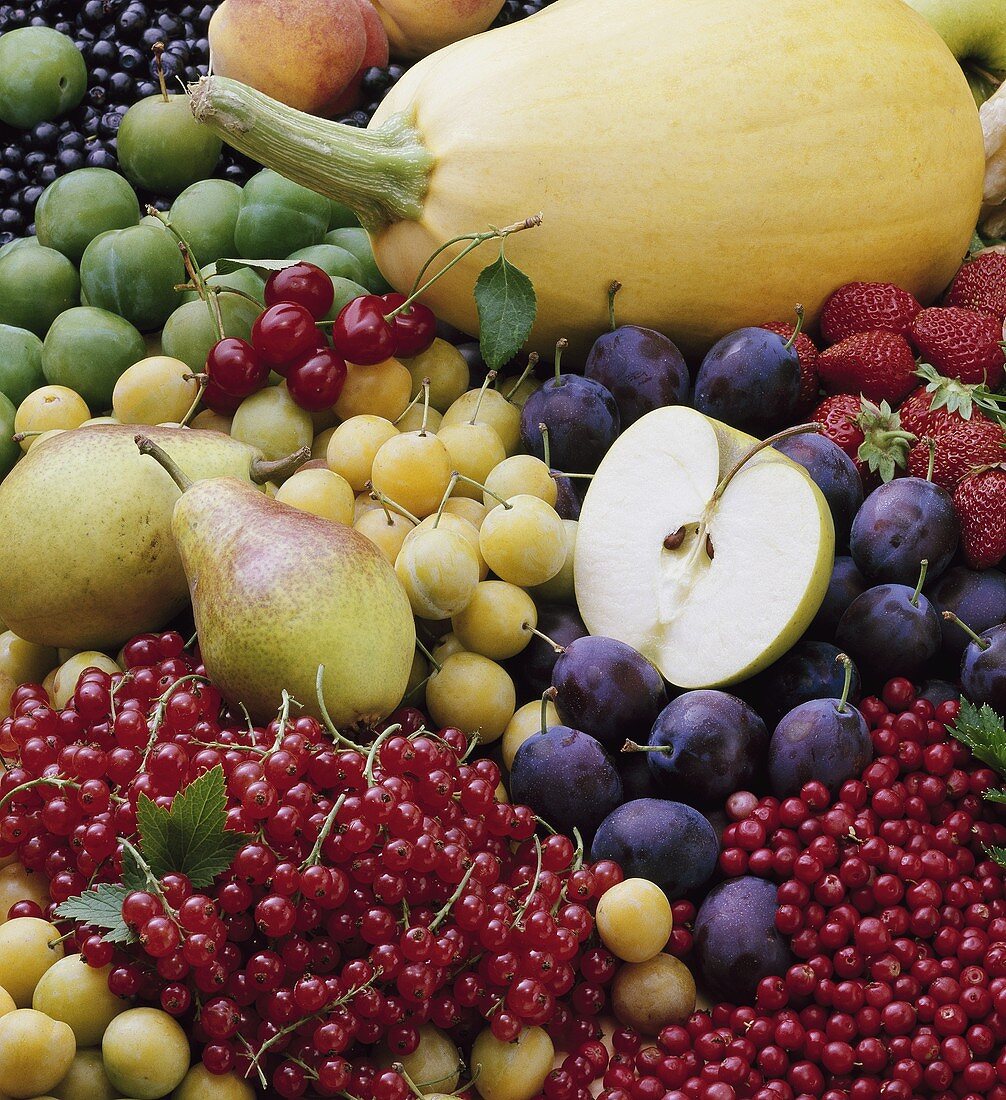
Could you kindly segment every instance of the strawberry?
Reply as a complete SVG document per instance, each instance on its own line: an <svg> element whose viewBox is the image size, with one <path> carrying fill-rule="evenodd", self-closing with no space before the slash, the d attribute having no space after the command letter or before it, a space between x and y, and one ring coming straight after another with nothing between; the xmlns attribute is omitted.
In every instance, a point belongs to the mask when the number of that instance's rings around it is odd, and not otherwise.
<svg viewBox="0 0 1006 1100"><path fill-rule="evenodd" d="M793 345L799 360L801 380L797 413L802 414L810 410L818 402L820 389L816 363L819 355L817 347L806 333L801 331L797 335ZM792 337L796 325L785 322L769 322L759 326L788 340Z"/></svg>
<svg viewBox="0 0 1006 1100"><path fill-rule="evenodd" d="M929 364L922 364L915 373L927 383L915 390L898 409L902 427L920 438L937 435L970 419L976 410L992 419L998 419L1003 415L997 406L1006 399L990 393L985 385L973 385L940 376Z"/></svg>
<svg viewBox="0 0 1006 1100"><path fill-rule="evenodd" d="M986 569L998 565L1006 555L1006 465L1001 463L974 470L959 482L953 496L954 505L961 527L961 545L967 565L974 569Z"/></svg>
<svg viewBox="0 0 1006 1100"><path fill-rule="evenodd" d="M1003 460L1006 437L1002 426L978 413L969 420L953 425L934 437L935 451L932 480L948 492L953 492L958 482L974 468L997 463ZM910 475L923 478L927 476L930 459L929 440L921 440L911 451L907 462Z"/></svg>
<svg viewBox="0 0 1006 1100"><path fill-rule="evenodd" d="M853 282L840 287L825 301L820 318L821 334L829 344L837 343L856 333L881 330L904 334L921 306L911 294L890 283Z"/></svg>
<svg viewBox="0 0 1006 1100"><path fill-rule="evenodd" d="M1002 342L1003 337L1002 324L992 315L958 307L933 307L921 311L912 322L908 336L924 359L944 376L971 384L984 384L996 391L1002 383L1006 364Z"/></svg>
<svg viewBox="0 0 1006 1100"><path fill-rule="evenodd" d="M991 314L1001 322L1006 316L1006 253L995 251L985 251L968 260L958 271L945 298L947 306L957 306Z"/></svg>
<svg viewBox="0 0 1006 1100"><path fill-rule="evenodd" d="M916 363L910 346L902 335L887 331L875 330L850 336L822 352L818 357L817 368L822 385L827 393L858 393L875 402L886 401L895 406L904 400L916 385L915 373Z"/></svg>
<svg viewBox="0 0 1006 1100"><path fill-rule="evenodd" d="M851 394L840 394L825 398L810 415L811 420L823 425L825 436L837 444L856 464L865 485L875 482L877 474L884 481L890 481L895 475L896 470L905 466L910 446L916 437L901 429L899 417L885 401L879 405Z"/></svg>

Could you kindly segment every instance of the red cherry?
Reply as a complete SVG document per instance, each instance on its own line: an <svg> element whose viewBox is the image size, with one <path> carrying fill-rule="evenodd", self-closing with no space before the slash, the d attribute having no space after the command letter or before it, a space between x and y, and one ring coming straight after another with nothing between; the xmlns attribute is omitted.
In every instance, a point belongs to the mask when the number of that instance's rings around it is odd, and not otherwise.
<svg viewBox="0 0 1006 1100"><path fill-rule="evenodd" d="M290 302L281 302L268 308L256 319L252 331L252 342L265 364L281 373L285 373L285 367L317 346L317 330L312 314L303 306Z"/></svg>
<svg viewBox="0 0 1006 1100"><path fill-rule="evenodd" d="M253 346L240 338L226 338L215 343L208 353L206 367L211 380L222 393L235 397L242 398L261 388L268 380L269 368L263 362Z"/></svg>
<svg viewBox="0 0 1006 1100"><path fill-rule="evenodd" d="M391 321L395 338L395 354L402 357L410 357L420 354L431 346L436 337L436 317L428 307L418 302L414 302L404 311L396 315ZM382 296L388 313L397 309L407 300L405 295L393 292Z"/></svg>
<svg viewBox="0 0 1006 1100"><path fill-rule="evenodd" d="M333 406L341 394L347 373L346 364L335 351L328 349L318 349L298 360L287 372L287 387L291 397L299 406L310 411L319 411Z"/></svg>
<svg viewBox="0 0 1006 1100"><path fill-rule="evenodd" d="M267 306L272 306L282 302L293 302L306 308L317 321L323 319L334 302L334 288L331 279L325 271L315 265L304 260L291 266L272 273L265 284L264 299Z"/></svg>
<svg viewBox="0 0 1006 1100"><path fill-rule="evenodd" d="M224 416L232 416L245 398L225 393L211 379L205 388L201 402L210 410Z"/></svg>
<svg viewBox="0 0 1006 1100"><path fill-rule="evenodd" d="M393 328L385 319L386 305L383 299L374 295L365 295L352 300L340 311L332 330L332 338L335 348L346 361L359 365L374 365L386 360L396 353L396 340Z"/></svg>

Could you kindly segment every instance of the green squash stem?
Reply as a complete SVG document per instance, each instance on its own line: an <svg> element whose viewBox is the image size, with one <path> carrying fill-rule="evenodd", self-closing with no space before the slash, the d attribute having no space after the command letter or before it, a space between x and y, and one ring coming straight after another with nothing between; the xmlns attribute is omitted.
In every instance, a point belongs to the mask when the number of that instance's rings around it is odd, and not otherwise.
<svg viewBox="0 0 1006 1100"><path fill-rule="evenodd" d="M295 110L229 77L209 76L190 87L190 105L195 117L236 149L291 180L351 207L367 230L375 230L396 221L420 219L434 157L424 145L410 117L400 113L389 118L379 127L364 129L339 124Z"/></svg>

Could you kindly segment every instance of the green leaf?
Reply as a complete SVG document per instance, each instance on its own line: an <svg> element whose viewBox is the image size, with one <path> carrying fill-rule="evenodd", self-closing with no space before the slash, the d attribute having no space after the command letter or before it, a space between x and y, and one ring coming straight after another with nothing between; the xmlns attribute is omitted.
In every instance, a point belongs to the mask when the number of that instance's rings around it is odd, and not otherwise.
<svg viewBox="0 0 1006 1100"><path fill-rule="evenodd" d="M129 849L123 848L122 857L122 884L130 891L147 889L149 884L145 872Z"/></svg>
<svg viewBox="0 0 1006 1100"><path fill-rule="evenodd" d="M973 236L968 249L967 258L970 258L984 250L987 246L981 235L976 231Z"/></svg>
<svg viewBox="0 0 1006 1100"><path fill-rule="evenodd" d="M950 730L954 737L968 747L976 757L1002 774L1006 774L1006 727L1002 718L987 704L977 707L965 698L961 696L959 713L954 725Z"/></svg>
<svg viewBox="0 0 1006 1100"><path fill-rule="evenodd" d="M480 273L474 291L480 326L480 346L483 358L490 369L498 370L519 351L527 339L535 320L537 309L537 302L534 288L529 278L506 259L501 250L499 258Z"/></svg>
<svg viewBox="0 0 1006 1100"><path fill-rule="evenodd" d="M131 891L124 885L102 883L76 897L68 899L59 905L54 912L60 917L106 930L103 939L113 943L131 943L135 938L122 919L122 902Z"/></svg>
<svg viewBox="0 0 1006 1100"><path fill-rule="evenodd" d="M1006 790L1000 789L990 788L983 793L983 797L988 801L1000 804L1006 804Z"/></svg>
<svg viewBox="0 0 1006 1100"><path fill-rule="evenodd" d="M137 821L141 851L155 877L160 878L171 871L185 874L197 890L211 885L216 876L228 868L235 853L248 840L245 835L226 830L226 796L223 769L218 765L195 780L175 796L170 810L164 810L141 794L137 807Z"/></svg>
<svg viewBox="0 0 1006 1100"><path fill-rule="evenodd" d="M988 856L1001 866L1006 867L1006 848L992 845L985 845L984 850Z"/></svg>
<svg viewBox="0 0 1006 1100"><path fill-rule="evenodd" d="M296 265L302 261L285 259L281 260L263 259L252 260L233 258L221 258L216 261L215 268L215 274L220 275L229 274L242 269L248 268L266 280L274 272Z"/></svg>

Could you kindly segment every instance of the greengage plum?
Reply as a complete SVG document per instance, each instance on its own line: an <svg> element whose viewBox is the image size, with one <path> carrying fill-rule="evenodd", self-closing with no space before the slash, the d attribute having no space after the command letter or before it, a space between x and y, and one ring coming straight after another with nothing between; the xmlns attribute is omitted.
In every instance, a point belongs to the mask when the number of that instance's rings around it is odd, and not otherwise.
<svg viewBox="0 0 1006 1100"><path fill-rule="evenodd" d="M665 686L660 672L634 648L613 638L587 635L568 644L557 658L552 675L556 709L564 722L593 736L609 749L617 751L625 740L645 737L667 701Z"/></svg>
<svg viewBox="0 0 1006 1100"><path fill-rule="evenodd" d="M705 884L715 871L719 847L716 833L712 825L697 809L679 802L656 798L643 798L627 802L612 811L599 825L591 847L591 860L612 859L621 866L625 876L645 878L658 884L673 902Z"/></svg>
<svg viewBox="0 0 1006 1100"><path fill-rule="evenodd" d="M784 974L792 962L787 942L775 927L776 887L773 883L751 875L721 883L710 891L700 907L694 926L695 959L706 988L717 999L737 1003L752 1003L759 982L765 977Z"/></svg>
<svg viewBox="0 0 1006 1100"><path fill-rule="evenodd" d="M842 666L837 659L841 650L829 643L804 639L799 642L773 665L743 685L739 690L763 718L768 727L773 728L784 715L798 705L813 699L837 698L841 696L845 678ZM860 698L861 688L859 672L853 664L849 700L854 703Z"/></svg>
<svg viewBox="0 0 1006 1100"><path fill-rule="evenodd" d="M951 620L942 619L942 612L951 611L978 633L1006 621L1006 575L997 569L976 571L961 565L952 567L934 582L927 586L926 594L941 617L942 637L941 653L950 663L946 671L957 673L960 659L970 639L963 629Z"/></svg>
<svg viewBox="0 0 1006 1100"><path fill-rule="evenodd" d="M864 501L862 480L854 462L836 443L822 435L810 433L788 437L775 443L773 447L804 467L821 490L827 501L834 521L836 548L847 549L853 520Z"/></svg>
<svg viewBox="0 0 1006 1100"><path fill-rule="evenodd" d="M588 843L605 817L622 802L623 792L620 776L611 758L596 739L578 730L559 725L533 735L520 745L513 760L510 777L510 794L513 802L528 805L558 831L568 834L576 827Z"/></svg>
<svg viewBox="0 0 1006 1100"><path fill-rule="evenodd" d="M680 798L694 805L707 807L718 806L734 791L758 786L763 774L769 739L765 724L752 707L736 696L717 690L696 690L683 693L663 708L652 727L646 753L655 783L664 797Z"/></svg>

